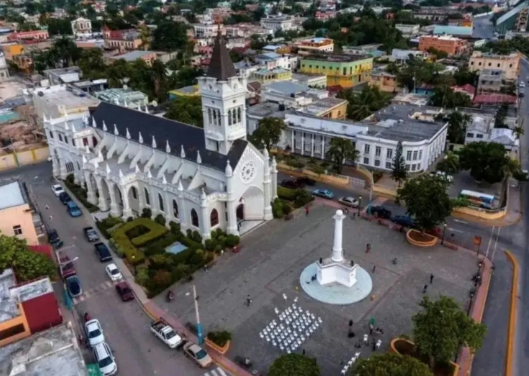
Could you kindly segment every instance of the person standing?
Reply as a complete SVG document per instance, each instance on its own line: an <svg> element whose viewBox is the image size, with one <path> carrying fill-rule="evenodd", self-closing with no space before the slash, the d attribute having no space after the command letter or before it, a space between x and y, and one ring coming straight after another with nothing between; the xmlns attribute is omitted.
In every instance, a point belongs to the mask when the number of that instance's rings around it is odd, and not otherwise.
<svg viewBox="0 0 529 376"><path fill-rule="evenodd" d="M251 305L252 301L252 298L251 300L250 295L248 295L246 301L247 308L248 307Z"/></svg>
<svg viewBox="0 0 529 376"><path fill-rule="evenodd" d="M434 276L432 273L430 276L430 284L434 283L433 282Z"/></svg>
<svg viewBox="0 0 529 376"><path fill-rule="evenodd" d="M305 208L306 216L310 215L309 214L309 210L310 212L309 206L306 206Z"/></svg>
<svg viewBox="0 0 529 376"><path fill-rule="evenodd" d="M371 244L369 243L367 243L366 248L366 254L370 252L371 248Z"/></svg>
<svg viewBox="0 0 529 376"><path fill-rule="evenodd" d="M425 284L423 288L423 294L425 294L427 292L428 284Z"/></svg>

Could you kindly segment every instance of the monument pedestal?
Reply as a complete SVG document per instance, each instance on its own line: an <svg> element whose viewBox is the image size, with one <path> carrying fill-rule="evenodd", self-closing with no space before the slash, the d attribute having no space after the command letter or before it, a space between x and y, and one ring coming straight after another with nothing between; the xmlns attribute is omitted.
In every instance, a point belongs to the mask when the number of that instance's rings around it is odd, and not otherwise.
<svg viewBox="0 0 529 376"><path fill-rule="evenodd" d="M338 283L351 288L357 281L356 276L358 266L351 261L343 260L340 262L333 261L332 258L322 259L322 263L316 263L318 271L317 274L317 281L322 285L326 285L334 283Z"/></svg>

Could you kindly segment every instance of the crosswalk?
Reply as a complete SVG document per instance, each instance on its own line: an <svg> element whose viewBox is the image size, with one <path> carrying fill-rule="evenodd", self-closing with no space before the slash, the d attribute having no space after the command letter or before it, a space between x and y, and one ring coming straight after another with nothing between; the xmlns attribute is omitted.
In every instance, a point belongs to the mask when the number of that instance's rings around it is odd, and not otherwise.
<svg viewBox="0 0 529 376"><path fill-rule="evenodd" d="M84 291L82 295L73 299L75 305L80 303L104 291L114 287L114 283L111 281L105 281L94 287L86 291Z"/></svg>
<svg viewBox="0 0 529 376"><path fill-rule="evenodd" d="M218 367L215 369L213 369L208 372L205 373L204 376L229 376L222 368Z"/></svg>

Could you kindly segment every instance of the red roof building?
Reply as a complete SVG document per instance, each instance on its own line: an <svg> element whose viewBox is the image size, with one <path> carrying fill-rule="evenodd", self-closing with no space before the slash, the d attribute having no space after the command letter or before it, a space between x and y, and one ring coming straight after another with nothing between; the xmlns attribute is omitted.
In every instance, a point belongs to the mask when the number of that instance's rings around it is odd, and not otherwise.
<svg viewBox="0 0 529 376"><path fill-rule="evenodd" d="M474 106L475 105L500 104L516 104L517 100L516 96L505 94L482 94L476 96L473 101Z"/></svg>
<svg viewBox="0 0 529 376"><path fill-rule="evenodd" d="M52 260L54 260L52 254L52 247L48 245L30 245L28 246L31 251L42 254L48 257Z"/></svg>
<svg viewBox="0 0 529 376"><path fill-rule="evenodd" d="M31 334L43 331L63 323L63 318L59 306L58 301L55 295L49 278L46 277L18 285L10 288L10 296L21 302L26 318Z"/></svg>

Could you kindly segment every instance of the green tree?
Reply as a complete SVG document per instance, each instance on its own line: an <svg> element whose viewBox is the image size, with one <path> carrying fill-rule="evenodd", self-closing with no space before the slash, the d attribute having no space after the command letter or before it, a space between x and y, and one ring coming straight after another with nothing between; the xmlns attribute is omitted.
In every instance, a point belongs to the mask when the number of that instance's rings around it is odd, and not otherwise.
<svg viewBox="0 0 529 376"><path fill-rule="evenodd" d="M82 70L84 79L97 79L101 78L106 77L105 72L107 69L103 56L103 51L98 48L94 48L90 49L85 49L81 51L80 57L78 63L79 68Z"/></svg>
<svg viewBox="0 0 529 376"><path fill-rule="evenodd" d="M431 229L445 221L445 218L451 214L452 204L447 193L447 181L439 177L430 175L423 175L406 181L403 187L398 189L398 200L405 202L408 214L414 217L419 228L423 231Z"/></svg>
<svg viewBox="0 0 529 376"><path fill-rule="evenodd" d="M145 25L142 25L139 27L141 43L140 46L143 50L147 50L149 46L150 42L150 32L149 28Z"/></svg>
<svg viewBox="0 0 529 376"><path fill-rule="evenodd" d="M271 117L261 119L258 123L257 128L250 137L250 140L258 149L265 148L269 150L275 144L279 142L282 133L285 128L285 124L283 119Z"/></svg>
<svg viewBox="0 0 529 376"><path fill-rule="evenodd" d="M462 346L467 346L474 350L480 349L486 333L486 329L485 325L476 322L463 311L453 299L442 295L437 301L431 301L426 295L420 304L423 310L414 315L412 319L414 324L413 333L414 341L419 352L429 358L430 369L433 369L437 363L445 363L451 361L458 352Z"/></svg>
<svg viewBox="0 0 529 376"><path fill-rule="evenodd" d="M184 50L188 43L186 28L184 24L179 22L175 22L170 20L162 20L154 31L151 46L152 50L171 51Z"/></svg>
<svg viewBox="0 0 529 376"><path fill-rule="evenodd" d="M360 93L354 91L350 89L341 91L337 97L348 100L347 115L348 118L354 120L362 120L389 104L389 100L390 96L386 93L380 91L378 87L366 85Z"/></svg>
<svg viewBox="0 0 529 376"><path fill-rule="evenodd" d="M437 163L436 168L437 171L441 171L447 174L452 175L456 174L460 169L460 164L459 157L456 153L449 152L445 157L444 159Z"/></svg>
<svg viewBox="0 0 529 376"><path fill-rule="evenodd" d="M466 94L458 92L454 92L448 85L442 85L435 88L432 96L430 99L430 104L434 106L446 108L465 107L469 107L472 105L472 101L470 97Z"/></svg>
<svg viewBox="0 0 529 376"><path fill-rule="evenodd" d="M0 235L0 273L7 268L13 268L18 282L23 282L42 277L47 276L54 280L56 274L56 267L52 260L45 255L34 252L29 249L25 240L3 235Z"/></svg>
<svg viewBox="0 0 529 376"><path fill-rule="evenodd" d="M46 23L48 27L48 32L50 36L60 35L64 36L65 35L72 35L73 31L72 30L71 24L69 19L64 19L50 18L48 19L47 19Z"/></svg>
<svg viewBox="0 0 529 376"><path fill-rule="evenodd" d="M170 103L169 107L165 115L166 118L178 121L183 123L188 124L194 125L203 128L203 118L201 98L198 96L193 97L179 97L174 100Z"/></svg>
<svg viewBox="0 0 529 376"><path fill-rule="evenodd" d="M393 162L393 166L391 176L397 183L399 187L402 181L406 180L407 176L407 172L406 165L403 153L403 148L402 143L403 142L399 141L396 148L395 157Z"/></svg>
<svg viewBox="0 0 529 376"><path fill-rule="evenodd" d="M453 111L448 117L448 124L449 122L448 131L448 139L451 143L458 144L464 144L466 132L467 125L471 122L472 119L470 115L462 113L458 111Z"/></svg>
<svg viewBox="0 0 529 376"><path fill-rule="evenodd" d="M292 354L283 355L276 359L269 369L268 376L320 376L320 371L318 366L316 360L299 354L292 353Z"/></svg>
<svg viewBox="0 0 529 376"><path fill-rule="evenodd" d="M123 59L118 59L108 66L106 71L106 75L108 83L111 88L118 88L123 86L122 80L126 78L130 77L131 68L128 62Z"/></svg>
<svg viewBox="0 0 529 376"><path fill-rule="evenodd" d="M515 177L520 173L520 168L519 164L513 162L506 152L504 145L498 143L481 141L468 144L458 151L461 165L461 169L470 171L470 175L477 181L483 181L491 184L503 181L507 175L511 175Z"/></svg>
<svg viewBox="0 0 529 376"><path fill-rule="evenodd" d="M460 68L455 72L453 76L457 85L462 86L466 84L476 85L476 80L478 76L478 71L472 71L467 68L469 67L464 67Z"/></svg>
<svg viewBox="0 0 529 376"><path fill-rule="evenodd" d="M152 66L150 70L151 74L152 81L154 85L154 96L160 99L160 93L161 88L166 86L167 81L167 77L165 65L159 60L155 60L152 64Z"/></svg>
<svg viewBox="0 0 529 376"><path fill-rule="evenodd" d="M495 119L494 126L496 128L507 128L509 127L505 124L505 120L507 116L509 107L507 104L502 104L498 109L495 115Z"/></svg>
<svg viewBox="0 0 529 376"><path fill-rule="evenodd" d="M380 355L374 355L367 358L360 358L358 361L353 374L357 376L433 376L433 374L430 370L427 365L416 359L410 356L388 353Z"/></svg>
<svg viewBox="0 0 529 376"><path fill-rule="evenodd" d="M345 161L349 160L354 162L358 159L359 155L359 151L355 149L353 142L347 139L337 137L331 139L328 150L326 154L326 158L332 161L338 173L341 173Z"/></svg>
<svg viewBox="0 0 529 376"><path fill-rule="evenodd" d="M516 139L520 139L521 136L524 135L525 132L523 126L517 126L513 128L514 136L515 134Z"/></svg>

